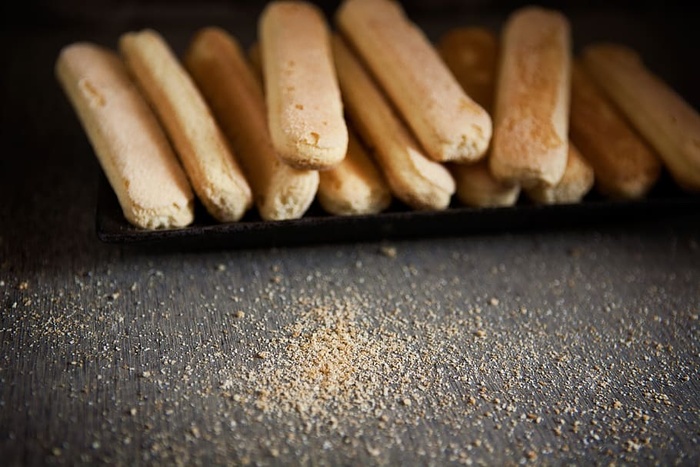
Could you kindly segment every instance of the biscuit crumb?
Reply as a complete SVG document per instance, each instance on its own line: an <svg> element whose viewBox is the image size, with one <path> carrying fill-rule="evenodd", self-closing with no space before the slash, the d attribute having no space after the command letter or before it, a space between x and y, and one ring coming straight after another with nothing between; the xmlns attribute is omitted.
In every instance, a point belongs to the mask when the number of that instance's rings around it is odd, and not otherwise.
<svg viewBox="0 0 700 467"><path fill-rule="evenodd" d="M397 250L395 247L391 246L381 246L380 249L381 254L389 258L395 258L397 255Z"/></svg>

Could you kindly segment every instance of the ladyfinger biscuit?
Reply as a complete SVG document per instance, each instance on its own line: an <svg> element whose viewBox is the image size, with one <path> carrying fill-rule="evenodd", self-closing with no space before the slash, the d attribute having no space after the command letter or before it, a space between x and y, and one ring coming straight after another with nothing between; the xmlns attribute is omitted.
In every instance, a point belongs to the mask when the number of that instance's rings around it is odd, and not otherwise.
<svg viewBox="0 0 700 467"><path fill-rule="evenodd" d="M438 51L466 93L488 112L492 109L498 53L498 41L494 33L488 29L476 27L464 27L450 30L439 40ZM450 164L449 168L455 180L457 198L464 204L477 207L511 206L516 203L521 189L518 184L499 182L491 173L488 160L489 151L484 158L473 164Z"/></svg>
<svg viewBox="0 0 700 467"><path fill-rule="evenodd" d="M453 74L464 91L488 113L492 112L499 50L498 39L492 30L481 27L458 27L449 30L440 37L436 48L448 68Z"/></svg>
<svg viewBox="0 0 700 467"><path fill-rule="evenodd" d="M659 178L661 167L661 160L639 136L588 75L578 59L572 69L572 85L570 123L570 139L579 149L594 169L597 189L605 195L617 198L635 199L643 197L654 185Z"/></svg>
<svg viewBox="0 0 700 467"><path fill-rule="evenodd" d="M561 13L536 7L527 7L515 11L508 19L503 30L499 74L496 89L494 124L494 136L490 160L490 167L495 177L504 182L519 183L525 186L540 183L556 185L564 174L567 156L570 89L570 34L568 20Z"/></svg>
<svg viewBox="0 0 700 467"><path fill-rule="evenodd" d="M314 199L320 178L316 171L295 169L285 163L277 157L269 135L264 98L259 83L254 76L237 41L226 32L218 28L206 28L196 34L185 55L184 64L199 87L221 127L231 143L253 192L255 201L261 218L265 220L280 220L298 218L304 214Z"/></svg>
<svg viewBox="0 0 700 467"><path fill-rule="evenodd" d="M591 166L576 148L573 144L569 143L566 169L563 176L557 184L552 186L542 182L536 185L530 186L525 189L527 196L535 202L543 204L567 204L580 202L583 198L590 190L594 183L594 172Z"/></svg>
<svg viewBox="0 0 700 467"><path fill-rule="evenodd" d="M384 178L369 155L353 129L348 124L348 148L345 158L333 168L325 170L319 172L320 180L317 197L321 206L326 212L336 215L358 215L379 213L388 207L391 201L391 193ZM258 44L254 43L249 49L249 56L252 67L259 78L262 79L260 52Z"/></svg>
<svg viewBox="0 0 700 467"><path fill-rule="evenodd" d="M599 44L587 47L583 53L584 64L597 83L624 114L624 115L657 152L674 179L680 186L689 191L700 191L700 114L663 81L649 70L634 51L624 46L613 44Z"/></svg>
<svg viewBox="0 0 700 467"><path fill-rule="evenodd" d="M259 34L263 67L269 126L273 144L279 156L287 163L297 168L323 170L335 166L345 157L348 143L348 135L343 113L343 107L331 55L329 30L322 12L311 4L299 1L272 1L265 9L260 17Z"/></svg>
<svg viewBox="0 0 700 467"><path fill-rule="evenodd" d="M111 51L90 43L76 43L66 47L61 51L56 64L56 75L75 110L93 148L101 166L115 192L126 219L134 225L146 229L173 228L186 226L194 220L193 195L186 177L157 120L131 80L119 57Z"/></svg>
<svg viewBox="0 0 700 467"><path fill-rule="evenodd" d="M158 115L179 156L196 194L213 217L222 222L239 220L252 204L252 196L250 188L224 137L213 118L205 102L189 76L160 35L151 30L124 34L120 39L120 49L127 65Z"/></svg>
<svg viewBox="0 0 700 467"><path fill-rule="evenodd" d="M487 162L480 161L474 164L453 164L448 167L456 182L456 195L460 202L468 206L479 207L500 207L513 206L517 201L521 190L519 185L511 185L502 183L494 178Z"/></svg>
<svg viewBox="0 0 700 467"><path fill-rule="evenodd" d="M486 111L466 95L424 34L405 15L399 4L391 0L344 0L336 15L337 23L344 36L358 53L431 158L436 161L473 162L481 158L487 150L492 135L492 122Z"/></svg>
<svg viewBox="0 0 700 467"><path fill-rule="evenodd" d="M338 76L347 111L353 124L365 142L374 153L375 159L380 167L394 195L412 208L426 210L439 210L447 207L455 190L454 181L448 170L440 164L427 158L372 79L362 65L340 38L336 36L333 40L333 49Z"/></svg>
<svg viewBox="0 0 700 467"><path fill-rule="evenodd" d="M321 173L318 195L319 202L326 212L336 215L351 215L376 214L387 208L391 202L391 193L383 177L355 133L349 128L349 140L348 149L345 159L337 166Z"/></svg>

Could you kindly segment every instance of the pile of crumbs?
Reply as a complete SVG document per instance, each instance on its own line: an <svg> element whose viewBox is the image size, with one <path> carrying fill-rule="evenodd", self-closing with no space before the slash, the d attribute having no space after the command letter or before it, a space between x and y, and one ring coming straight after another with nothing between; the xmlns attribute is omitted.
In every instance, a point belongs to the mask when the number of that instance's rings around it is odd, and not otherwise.
<svg viewBox="0 0 700 467"><path fill-rule="evenodd" d="M441 382L434 378L435 367L425 347L421 351L407 338L371 321L370 316L362 316L353 304L311 306L300 312L297 321L283 329L278 336L268 341L265 349L256 353L254 357L258 360L242 379L244 396L237 394L231 396L240 401L242 397L265 414L283 417L294 412L307 421L309 426L336 426L339 420L354 416L356 421L368 417L387 422L387 413L412 407L412 400L425 400L425 393ZM223 390L231 390L234 384L231 378L220 384Z"/></svg>
<svg viewBox="0 0 700 467"><path fill-rule="evenodd" d="M403 432L431 420L438 424L453 423L458 425L461 417L476 410L472 397L464 396L465 391L454 391L454 384L459 384L459 372L447 370L444 365L457 363L442 346L450 344L449 336L460 336L468 320L460 320L451 326L439 328L426 321L405 321L400 309L390 310L384 318L363 309L361 305L347 301L332 300L325 304L307 302L299 306L294 322L284 327L271 338L262 341L260 349L251 354L247 368L237 368L218 385L222 396L247 412L247 417L276 424L288 424L293 442L330 431L333 439L361 445L372 456L379 456L384 448L400 442ZM385 435L384 439L363 439L363 427L372 427ZM271 452L285 452L284 447L273 447ZM417 332L406 332L410 328Z"/></svg>

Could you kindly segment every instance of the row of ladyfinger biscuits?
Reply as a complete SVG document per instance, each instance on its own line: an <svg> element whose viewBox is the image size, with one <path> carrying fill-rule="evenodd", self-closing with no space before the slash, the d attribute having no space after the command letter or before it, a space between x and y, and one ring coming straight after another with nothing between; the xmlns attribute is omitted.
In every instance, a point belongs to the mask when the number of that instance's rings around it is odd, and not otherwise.
<svg viewBox="0 0 700 467"><path fill-rule="evenodd" d="M263 219L300 217L316 195L330 213L378 212L387 206L390 198L383 177L395 196L416 209L446 208L455 189L454 179L441 163L449 161L461 201L474 205L499 205L515 203L521 184L530 197L540 202L569 202L583 196L592 183L593 164L600 186L606 185L606 166L625 167L609 155L588 162L568 143L569 101L568 25L561 15L534 8L517 11L505 27L496 97L495 136L490 153L484 159L491 137L490 103L496 66L496 46L483 47L483 38L443 40L439 48L445 63L395 3L346 0L337 13L337 23L345 39L331 38L321 14L307 3L275 2L268 6L260 19L261 62L265 99L234 39L222 31L210 28L198 34L184 58L185 65L206 100L206 104L161 39L152 32L125 35L120 44L125 61L160 118L200 199L218 220L236 220L249 207L251 195L245 192L247 178ZM100 92L88 70L79 66L81 52L70 53L69 47L58 61L59 76L71 96L130 222L147 227L186 225L186 215L176 222L143 210L147 223L128 215L127 208L137 206L134 186L167 202L175 199L167 187L175 184L182 193L167 208L191 212L191 201L173 155L162 155L169 177L155 179L132 158L133 149L105 138L107 132L91 127L120 124L119 112L105 111L113 120L100 123L100 107L91 106L91 93ZM586 153L606 147L582 116L580 138L591 140ZM345 123L342 107L371 151L381 175ZM244 168L241 172L217 126L206 110L208 104ZM575 137L577 76L581 74L575 67L571 134ZM601 103L583 95L583 112L596 112ZM604 190L613 195L638 196L649 187L632 193L612 187ZM82 81L91 92L71 92L71 86ZM485 76L477 86L457 76ZM148 121L149 135L157 133L153 118L139 118ZM610 179L636 176L619 169ZM640 164L633 155L627 165L634 169ZM226 205L226 189L237 205ZM209 151L205 157L197 157L197 150ZM460 65L459 56L473 58ZM138 115L148 113L141 105ZM693 188L693 181L682 185Z"/></svg>
<svg viewBox="0 0 700 467"><path fill-rule="evenodd" d="M276 220L302 217L317 194L322 205L333 214L370 213L385 209L391 198L386 184L361 145L353 138L349 143L339 96L323 90L323 79L316 79L315 90L306 90L308 113L326 128L306 133L322 138L306 145L304 155L322 154L308 163L292 161L299 154L279 142L279 132L268 131L268 114L262 91L235 39L217 28L206 28L195 37L181 64L160 35L150 30L122 35L120 42L121 58L110 50L88 43L77 43L63 49L56 64L57 75L77 113L128 221L137 226L150 229L187 226L193 219L193 190L209 213L220 222L237 221L251 206L253 197L263 220ZM316 26L309 33L316 45L324 46L325 24L315 8L302 4L307 11L307 25ZM292 123L278 121L288 113L282 109L276 115L275 128L296 129ZM326 72L318 73L337 88L329 54ZM301 68L303 75L314 76L319 68L315 60ZM302 122L301 129L308 129L315 122ZM321 160L330 154L331 160ZM316 169L326 169L321 175Z"/></svg>
<svg viewBox="0 0 700 467"><path fill-rule="evenodd" d="M600 191L612 197L637 198L644 196L657 181L663 164L681 187L690 191L700 191L700 115L678 95L646 68L637 54L625 47L609 43L586 47L582 60L572 64L569 21L559 12L529 6L515 11L505 24L501 40L499 58L491 58L493 83L481 83L496 89L494 107L474 96L480 92L458 81L458 71L449 66L449 41L440 45L444 63L419 29L406 18L399 5L391 1L345 0L336 16L337 24L348 46L336 45L336 65L349 114L363 126L371 120L366 88L355 99L357 109L353 109L352 94L363 80L359 71L350 79L343 79L349 67L344 56L355 56L359 70L364 64L368 77L385 96L426 156L434 161L449 162L460 193L496 186L500 204L514 204L520 186L536 203L573 202L581 200L597 178ZM489 200L459 196L466 205L493 205ZM473 61L478 50L469 50L469 43L455 53ZM493 111L493 140L489 142L492 123L484 109ZM477 177L464 180L459 172L476 173ZM377 145L369 129L363 130L367 140ZM485 71L475 68L473 74Z"/></svg>
<svg viewBox="0 0 700 467"><path fill-rule="evenodd" d="M75 108L129 222L147 228L184 226L193 220L193 196L184 180L189 180L195 193L212 216L221 221L237 221L250 206L254 197L263 220L301 217L317 193L320 204L333 214L379 212L388 206L392 194L415 209L441 209L447 207L456 187L450 173L439 163L429 158L411 131L424 135L423 143L435 159L464 161L479 158L487 148L491 132L489 116L466 96L426 41L421 44L431 55L450 87L450 94L433 97L438 114L416 121L416 126L408 130L362 65L329 31L320 10L305 2L272 2L263 12L259 25L265 98L258 90L236 41L222 30L208 29L198 34L185 55L183 68L161 36L151 30L126 34L119 40L124 67L116 54L92 44L80 43L63 49L57 64L57 74ZM356 110L355 125L375 157L376 165L346 125L343 104ZM344 98L340 95L333 56L347 52L347 74L360 73L359 80L341 78ZM159 150L134 150L130 134L141 128L140 137ZM147 157L158 170L140 164ZM272 193L281 206L274 206ZM426 78L421 88L430 88ZM416 30L410 33L425 40ZM133 104L123 109L125 100ZM432 122L442 114L442 122Z"/></svg>
<svg viewBox="0 0 700 467"><path fill-rule="evenodd" d="M482 28L459 28L444 34L438 45L439 52L462 86L476 101L494 113L494 138L489 155L477 164L452 166L457 185L457 195L464 204L479 206L505 206L514 204L522 188L532 200L542 203L573 203L581 200L595 183L601 194L617 198L636 199L645 196L657 181L664 165L679 185L690 191L700 191L700 116L679 96L644 66L639 56L628 48L613 44L598 44L585 47L581 57L570 64L567 21L560 13L532 7L516 11L506 23L500 44L494 33Z"/></svg>

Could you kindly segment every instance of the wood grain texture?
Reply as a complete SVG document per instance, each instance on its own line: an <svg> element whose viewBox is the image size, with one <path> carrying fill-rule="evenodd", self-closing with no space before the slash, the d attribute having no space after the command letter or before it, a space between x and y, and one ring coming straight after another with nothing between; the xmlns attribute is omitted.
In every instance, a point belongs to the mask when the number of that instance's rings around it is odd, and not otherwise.
<svg viewBox="0 0 700 467"><path fill-rule="evenodd" d="M676 216L631 224L603 223L575 230L540 230L454 238L253 250L164 251L104 245L96 240L94 226L98 166L80 126L52 76L52 65L61 46L78 38L113 45L124 24L112 23L63 30L12 30L12 38L23 47L8 49L0 88L2 144L14 156L0 158L0 432L0 457L5 465L196 464L442 464L468 462L498 465L525 462L550 464L675 463L694 465L700 461L696 438L700 428L698 311L700 307L700 225L696 215ZM279 405L257 406L259 386L272 366L291 361L281 344L298 344L288 327L302 322L308 340L328 329L308 314L323 304L333 318L344 308L354 310L350 323L366 356L392 343L406 350L399 357L413 358L383 394L377 391L373 408L345 406L333 424L297 412L284 413ZM208 19L242 32L244 43L252 41L251 18L235 14L191 15L155 26L182 51L194 31ZM643 30L649 41L667 37L636 16L627 18L617 31ZM615 24L613 20L596 21L591 13L590 25ZM380 366L376 378L388 376ZM398 356L386 353L389 364Z"/></svg>

